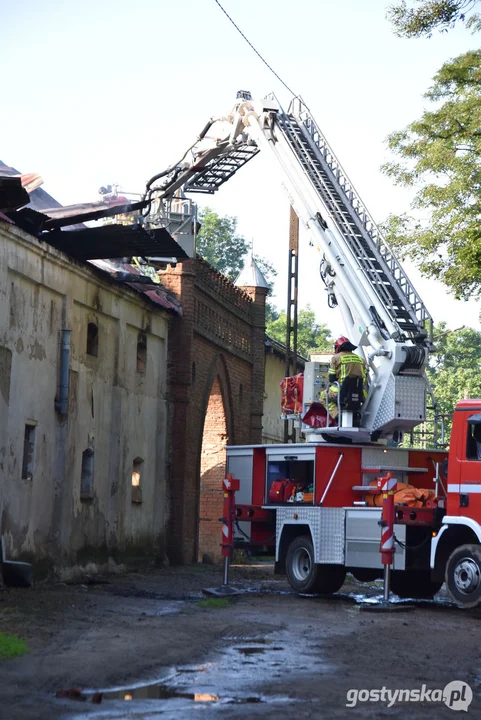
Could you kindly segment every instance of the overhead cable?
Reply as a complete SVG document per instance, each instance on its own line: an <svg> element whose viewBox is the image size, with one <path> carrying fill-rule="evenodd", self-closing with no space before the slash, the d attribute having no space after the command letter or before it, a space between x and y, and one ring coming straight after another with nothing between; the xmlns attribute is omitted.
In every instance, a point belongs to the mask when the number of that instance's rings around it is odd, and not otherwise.
<svg viewBox="0 0 481 720"><path fill-rule="evenodd" d="M290 93L294 96L297 95L291 89L274 70L248 39L235 22L232 18L227 12L218 0L214 0L232 24L248 44L261 60L274 75L288 91Z"/></svg>

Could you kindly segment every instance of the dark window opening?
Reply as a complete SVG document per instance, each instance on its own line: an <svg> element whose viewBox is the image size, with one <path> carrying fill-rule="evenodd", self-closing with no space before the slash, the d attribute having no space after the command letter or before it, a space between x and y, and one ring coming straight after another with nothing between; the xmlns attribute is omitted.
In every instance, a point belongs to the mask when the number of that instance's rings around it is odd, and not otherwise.
<svg viewBox="0 0 481 720"><path fill-rule="evenodd" d="M93 498L94 461L94 450L90 447L83 451L82 458L80 492L81 499L86 500Z"/></svg>
<svg viewBox="0 0 481 720"><path fill-rule="evenodd" d="M137 345L137 360L136 362L137 372L144 374L146 370L147 354L147 339L145 335L139 335Z"/></svg>
<svg viewBox="0 0 481 720"><path fill-rule="evenodd" d="M87 329L87 354L93 356L98 357L98 327L95 323L89 322Z"/></svg>
<svg viewBox="0 0 481 720"><path fill-rule="evenodd" d="M466 457L470 460L481 460L481 424L468 423Z"/></svg>
<svg viewBox="0 0 481 720"><path fill-rule="evenodd" d="M243 387L242 383L240 383L239 388L239 403L242 404L243 400Z"/></svg>
<svg viewBox="0 0 481 720"><path fill-rule="evenodd" d="M196 365L194 361L192 364L191 376L192 380L192 384L194 384L196 380Z"/></svg>
<svg viewBox="0 0 481 720"><path fill-rule="evenodd" d="M142 503L142 492L141 483L143 463L143 459L137 456L133 461L132 470L132 474L131 478L132 488L131 499L132 503Z"/></svg>
<svg viewBox="0 0 481 720"><path fill-rule="evenodd" d="M34 451L35 447L35 436L36 426L28 423L25 426L23 451L22 472L22 479L30 481L33 479Z"/></svg>

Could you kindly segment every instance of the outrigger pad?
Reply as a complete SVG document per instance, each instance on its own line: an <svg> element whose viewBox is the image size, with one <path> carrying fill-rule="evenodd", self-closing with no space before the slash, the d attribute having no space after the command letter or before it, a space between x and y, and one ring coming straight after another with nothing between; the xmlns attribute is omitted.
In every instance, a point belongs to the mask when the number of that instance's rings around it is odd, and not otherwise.
<svg viewBox="0 0 481 720"><path fill-rule="evenodd" d="M386 612L407 611L414 610L415 606L407 603L403 603L388 601L379 601L381 602L369 603L365 602L360 604L358 608L362 611L375 612Z"/></svg>
<svg viewBox="0 0 481 720"><path fill-rule="evenodd" d="M241 591L234 588L228 585L227 586L223 586L216 588L206 588L202 589L203 593L210 596L220 597L233 595L240 594Z"/></svg>

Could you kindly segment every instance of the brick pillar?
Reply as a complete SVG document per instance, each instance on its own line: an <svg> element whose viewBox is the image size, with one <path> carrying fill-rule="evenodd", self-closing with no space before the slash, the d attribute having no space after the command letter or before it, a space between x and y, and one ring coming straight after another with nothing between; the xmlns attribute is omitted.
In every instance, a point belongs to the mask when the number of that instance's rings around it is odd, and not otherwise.
<svg viewBox="0 0 481 720"><path fill-rule="evenodd" d="M242 289L252 298L253 302L251 309L251 352L253 365L252 369L251 394L250 443L262 443L262 421L264 400L265 378L265 308L268 289L263 287L243 287Z"/></svg>
<svg viewBox="0 0 481 720"><path fill-rule="evenodd" d="M170 289L182 303L183 316L172 319L169 331L168 354L168 369L170 421L169 444L169 470L170 510L169 529L167 537L167 554L170 561L175 564L193 563L196 542L197 512L197 490L196 486L197 464L196 444L192 440L192 431L190 427L190 401L192 377L192 354L194 321L195 275L195 260L189 259L161 274L163 285Z"/></svg>

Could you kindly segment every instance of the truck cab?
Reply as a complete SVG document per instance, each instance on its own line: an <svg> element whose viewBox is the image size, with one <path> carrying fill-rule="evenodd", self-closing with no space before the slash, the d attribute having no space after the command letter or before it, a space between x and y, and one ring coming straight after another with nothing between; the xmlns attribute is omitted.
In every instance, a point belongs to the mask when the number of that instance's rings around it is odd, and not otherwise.
<svg viewBox="0 0 481 720"><path fill-rule="evenodd" d="M481 400L464 400L457 403L453 416L453 422L447 476L447 510L449 516L461 516L472 520L477 523L481 523Z"/></svg>

